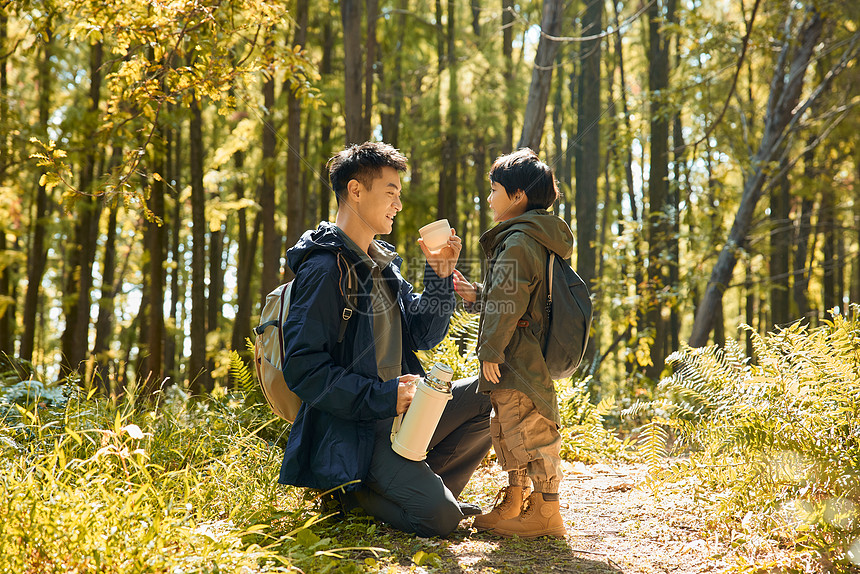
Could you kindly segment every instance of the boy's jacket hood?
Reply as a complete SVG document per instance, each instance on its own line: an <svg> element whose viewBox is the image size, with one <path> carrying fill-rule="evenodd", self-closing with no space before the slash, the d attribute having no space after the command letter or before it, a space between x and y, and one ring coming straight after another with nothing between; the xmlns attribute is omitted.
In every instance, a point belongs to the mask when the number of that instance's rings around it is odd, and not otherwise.
<svg viewBox="0 0 860 574"><path fill-rule="evenodd" d="M563 259L569 259L573 251L573 234L566 222L556 215L545 210L531 210L521 215L500 223L483 234L480 239L480 243L487 257L491 260L496 249L507 237L516 232L523 232Z"/></svg>

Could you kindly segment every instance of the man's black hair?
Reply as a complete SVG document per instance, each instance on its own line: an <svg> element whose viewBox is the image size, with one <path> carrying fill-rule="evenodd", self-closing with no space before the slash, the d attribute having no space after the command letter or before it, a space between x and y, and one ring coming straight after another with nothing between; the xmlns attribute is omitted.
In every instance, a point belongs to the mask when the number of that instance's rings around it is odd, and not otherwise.
<svg viewBox="0 0 860 574"><path fill-rule="evenodd" d="M523 148L510 154L502 156L496 159L491 168L489 174L490 181L502 185L510 198L514 197L518 190L522 190L526 194L527 200L526 210L541 209L547 209L557 200L559 193L551 168L539 159L535 152L528 148Z"/></svg>
<svg viewBox="0 0 860 574"><path fill-rule="evenodd" d="M380 142L366 142L361 144L353 144L331 158L328 163L330 182L338 203L346 193L347 185L350 180L355 179L368 188L371 186L373 179L380 176L382 168L391 167L400 172L407 171L407 161L405 156L391 145Z"/></svg>

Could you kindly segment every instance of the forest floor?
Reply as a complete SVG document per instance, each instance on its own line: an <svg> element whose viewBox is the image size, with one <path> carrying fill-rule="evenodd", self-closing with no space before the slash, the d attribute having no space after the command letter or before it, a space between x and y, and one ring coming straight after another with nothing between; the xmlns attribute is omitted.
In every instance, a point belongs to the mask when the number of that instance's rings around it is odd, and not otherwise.
<svg viewBox="0 0 860 574"><path fill-rule="evenodd" d="M439 556L432 565L419 566L400 552L387 572L514 573L524 572L539 574L547 572L636 574L721 572L740 562L778 562L783 552L770 541L752 540L737 533L719 533L710 529L689 496L679 492L661 490L655 497L644 484L646 465L625 463L588 465L565 463L565 478L561 487L562 513L568 533L565 539L502 539L490 533L479 533L471 528L471 518L464 520L457 531L446 540L424 540L423 551ZM496 464L479 468L462 498L479 503L486 511L492 505L492 489L505 484L505 475Z"/></svg>

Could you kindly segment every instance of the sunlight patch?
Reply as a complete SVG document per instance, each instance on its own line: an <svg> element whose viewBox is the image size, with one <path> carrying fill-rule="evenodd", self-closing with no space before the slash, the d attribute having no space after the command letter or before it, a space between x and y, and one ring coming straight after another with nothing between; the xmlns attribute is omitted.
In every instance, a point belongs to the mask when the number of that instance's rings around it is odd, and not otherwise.
<svg viewBox="0 0 860 574"><path fill-rule="evenodd" d="M852 564L856 565L860 565L860 537L853 542L846 554L848 559Z"/></svg>

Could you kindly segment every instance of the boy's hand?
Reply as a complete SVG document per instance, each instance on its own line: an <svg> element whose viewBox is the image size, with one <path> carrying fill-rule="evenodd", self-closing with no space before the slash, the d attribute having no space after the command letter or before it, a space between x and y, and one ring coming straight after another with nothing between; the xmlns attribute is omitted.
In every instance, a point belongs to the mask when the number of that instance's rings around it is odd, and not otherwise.
<svg viewBox="0 0 860 574"><path fill-rule="evenodd" d="M451 229L451 234L446 245L439 250L431 251L425 246L422 238L418 238L418 242L425 256L427 261L439 277L446 278L450 276L453 272L457 263L462 246L461 239L455 234L455 230Z"/></svg>
<svg viewBox="0 0 860 574"><path fill-rule="evenodd" d="M454 288L458 295L466 301L470 303L475 303L477 298L477 292L475 287L459 270L454 269L453 274Z"/></svg>
<svg viewBox="0 0 860 574"><path fill-rule="evenodd" d="M482 364L482 371L485 378L494 384L498 384L500 381L500 372L499 363L484 361Z"/></svg>
<svg viewBox="0 0 860 574"><path fill-rule="evenodd" d="M415 382L420 379L420 376L412 374L407 374L399 377L398 393L396 410L397 414L401 414L407 411L414 397L416 389Z"/></svg>

